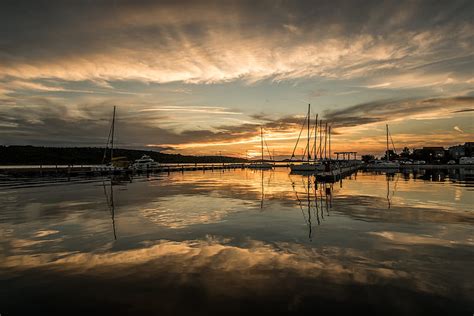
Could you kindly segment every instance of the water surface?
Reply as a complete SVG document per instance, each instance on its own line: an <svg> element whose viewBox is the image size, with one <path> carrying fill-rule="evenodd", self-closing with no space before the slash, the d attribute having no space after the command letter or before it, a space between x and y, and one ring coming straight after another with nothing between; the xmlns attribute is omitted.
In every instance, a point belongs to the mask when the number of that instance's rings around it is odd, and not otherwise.
<svg viewBox="0 0 474 316"><path fill-rule="evenodd" d="M335 184L315 183L313 176L290 175L285 167L272 171L256 171L246 170L160 174L151 177L102 179L94 178L68 182L22 181L2 186L0 193L0 294L2 315L111 313L118 314L235 314L251 312L291 313L366 312L385 314L473 314L474 282L472 263L474 258L474 202L472 170L452 171L418 171L414 174L358 173Z"/></svg>

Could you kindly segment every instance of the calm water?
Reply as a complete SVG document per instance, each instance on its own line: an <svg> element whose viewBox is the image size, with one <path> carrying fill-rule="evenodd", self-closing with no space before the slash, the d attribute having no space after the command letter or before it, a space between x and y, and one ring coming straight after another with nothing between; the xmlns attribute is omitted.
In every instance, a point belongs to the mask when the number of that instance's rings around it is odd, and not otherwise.
<svg viewBox="0 0 474 316"><path fill-rule="evenodd" d="M360 311L383 314L472 314L474 310L474 202L472 170L447 173L419 172L415 174L379 174L359 172L341 183L316 185L310 176L290 175L285 167L272 171L245 170L164 174L148 178L97 179L59 183L15 182L15 186L5 185L0 189L0 315L75 314L105 313L110 314L246 314L251 311L267 313L353 313Z"/></svg>

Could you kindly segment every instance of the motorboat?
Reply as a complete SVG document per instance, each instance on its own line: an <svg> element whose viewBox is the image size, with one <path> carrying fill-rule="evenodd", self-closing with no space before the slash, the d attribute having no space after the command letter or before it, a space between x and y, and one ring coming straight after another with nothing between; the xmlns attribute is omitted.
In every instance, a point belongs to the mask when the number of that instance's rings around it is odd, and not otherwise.
<svg viewBox="0 0 474 316"><path fill-rule="evenodd" d="M143 155L140 159L135 160L135 161L132 165L132 169L137 170L142 170L158 168L161 165L157 162L153 160L151 157L147 155Z"/></svg>

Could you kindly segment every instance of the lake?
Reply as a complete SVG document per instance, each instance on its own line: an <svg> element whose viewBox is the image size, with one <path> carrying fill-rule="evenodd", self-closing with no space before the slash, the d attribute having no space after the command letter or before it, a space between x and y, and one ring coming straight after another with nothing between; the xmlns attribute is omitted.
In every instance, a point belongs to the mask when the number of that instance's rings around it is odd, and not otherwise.
<svg viewBox="0 0 474 316"><path fill-rule="evenodd" d="M230 314L246 314L253 312L276 314L359 312L383 314L472 314L474 310L474 184L472 170L415 170L409 173L379 173L359 172L335 184L316 183L313 176L289 174L288 168L277 168L272 171L245 170L221 171L195 171L139 177L77 179L73 181L26 181L2 182L0 193L0 315L75 314Z"/></svg>

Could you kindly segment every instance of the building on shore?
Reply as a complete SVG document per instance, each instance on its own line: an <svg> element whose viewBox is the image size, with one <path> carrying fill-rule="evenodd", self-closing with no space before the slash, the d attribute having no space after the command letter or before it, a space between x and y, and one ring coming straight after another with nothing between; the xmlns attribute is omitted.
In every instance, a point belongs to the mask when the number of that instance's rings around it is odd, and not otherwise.
<svg viewBox="0 0 474 316"><path fill-rule="evenodd" d="M448 150L449 156L453 159L458 159L464 157L474 157L474 142L467 142L462 145L461 144L449 147Z"/></svg>
<svg viewBox="0 0 474 316"><path fill-rule="evenodd" d="M464 145L465 152L465 156L468 157L474 157L474 142L466 142Z"/></svg>
<svg viewBox="0 0 474 316"><path fill-rule="evenodd" d="M465 146L463 145L457 145L455 146L449 147L448 150L449 156L453 159L458 159L465 156Z"/></svg>
<svg viewBox="0 0 474 316"><path fill-rule="evenodd" d="M418 160L423 160L429 162L433 162L439 160L443 160L445 157L445 151L443 147L424 147L421 149L415 149L413 152L413 157Z"/></svg>

